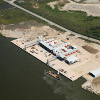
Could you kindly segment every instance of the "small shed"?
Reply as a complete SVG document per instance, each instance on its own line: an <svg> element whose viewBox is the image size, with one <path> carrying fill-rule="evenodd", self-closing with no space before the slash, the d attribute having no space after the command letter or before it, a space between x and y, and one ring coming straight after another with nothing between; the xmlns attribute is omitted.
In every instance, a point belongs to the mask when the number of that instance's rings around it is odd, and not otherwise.
<svg viewBox="0 0 100 100"><path fill-rule="evenodd" d="M100 76L100 68L98 68L94 70L89 72L90 75L95 78Z"/></svg>
<svg viewBox="0 0 100 100"><path fill-rule="evenodd" d="M66 63L71 64L72 64L79 61L79 60L80 59L75 56L71 56L66 59Z"/></svg>

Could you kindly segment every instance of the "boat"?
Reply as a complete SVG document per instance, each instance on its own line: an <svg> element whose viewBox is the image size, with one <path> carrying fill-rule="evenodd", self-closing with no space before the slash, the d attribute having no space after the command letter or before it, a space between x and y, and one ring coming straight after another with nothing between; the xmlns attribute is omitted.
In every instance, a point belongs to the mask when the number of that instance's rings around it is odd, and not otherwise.
<svg viewBox="0 0 100 100"><path fill-rule="evenodd" d="M56 74L52 71L49 71L46 73L53 77L57 79L57 80L61 80L61 77Z"/></svg>

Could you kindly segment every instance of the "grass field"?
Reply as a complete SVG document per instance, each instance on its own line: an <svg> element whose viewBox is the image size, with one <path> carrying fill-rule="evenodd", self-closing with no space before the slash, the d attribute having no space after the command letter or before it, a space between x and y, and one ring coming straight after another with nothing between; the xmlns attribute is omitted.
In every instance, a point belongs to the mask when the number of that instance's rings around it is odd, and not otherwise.
<svg viewBox="0 0 100 100"><path fill-rule="evenodd" d="M22 11L21 11L18 9L14 9L10 10L0 10L0 24L6 24L4 25L10 24L14 24L22 21L31 20L32 18L32 17Z"/></svg>
<svg viewBox="0 0 100 100"><path fill-rule="evenodd" d="M40 23L43 23L44 25L48 25L51 27L59 31L64 32L64 31L54 26L50 25L49 24L49 23L46 22L40 19L25 12L19 9L15 8L14 9L10 9L0 10L0 24L5 24L6 25L11 24L15 24L21 22L30 20L34 20ZM6 4L3 0L1 0L0 3L1 4L5 6L6 6L7 2Z"/></svg>
<svg viewBox="0 0 100 100"><path fill-rule="evenodd" d="M6 25L10 24L14 24L24 21L31 20L35 20L41 23L42 23L46 24L47 23L43 21L34 16L31 15L19 9L15 8L11 9L6 9L2 10L1 8L0 13L0 24L5 24ZM6 4L3 0L1 0L0 3L1 4L4 6L6 6L7 2Z"/></svg>
<svg viewBox="0 0 100 100"><path fill-rule="evenodd" d="M16 2L18 5L22 6L27 9L40 15L58 24L62 26L78 33L81 34L91 37L98 39L100 39L100 17L97 17L87 16L85 12L77 11L59 11L57 8L57 6L54 10L48 6L47 7L47 3L51 1L56 1L54 0L37 0L39 1L35 0L24 0L24 3L19 4ZM33 6L37 4L40 7L37 9L36 10Z"/></svg>

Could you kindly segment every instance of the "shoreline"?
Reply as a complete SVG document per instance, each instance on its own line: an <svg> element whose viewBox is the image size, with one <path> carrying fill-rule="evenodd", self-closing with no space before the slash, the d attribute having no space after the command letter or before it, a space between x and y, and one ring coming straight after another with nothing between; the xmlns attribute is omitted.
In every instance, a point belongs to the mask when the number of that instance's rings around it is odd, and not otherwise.
<svg viewBox="0 0 100 100"><path fill-rule="evenodd" d="M100 91L92 87L92 85L90 81L86 81L84 84L83 83L81 87L86 90L88 90L88 91L97 95L100 96Z"/></svg>

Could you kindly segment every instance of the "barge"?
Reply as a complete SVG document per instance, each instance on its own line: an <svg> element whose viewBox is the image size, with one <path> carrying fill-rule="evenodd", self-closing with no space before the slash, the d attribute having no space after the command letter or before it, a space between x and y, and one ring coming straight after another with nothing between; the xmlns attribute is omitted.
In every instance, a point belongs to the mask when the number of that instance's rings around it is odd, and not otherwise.
<svg viewBox="0 0 100 100"><path fill-rule="evenodd" d="M53 77L57 79L57 80L61 80L61 77L56 74L52 71L49 71L46 73Z"/></svg>

